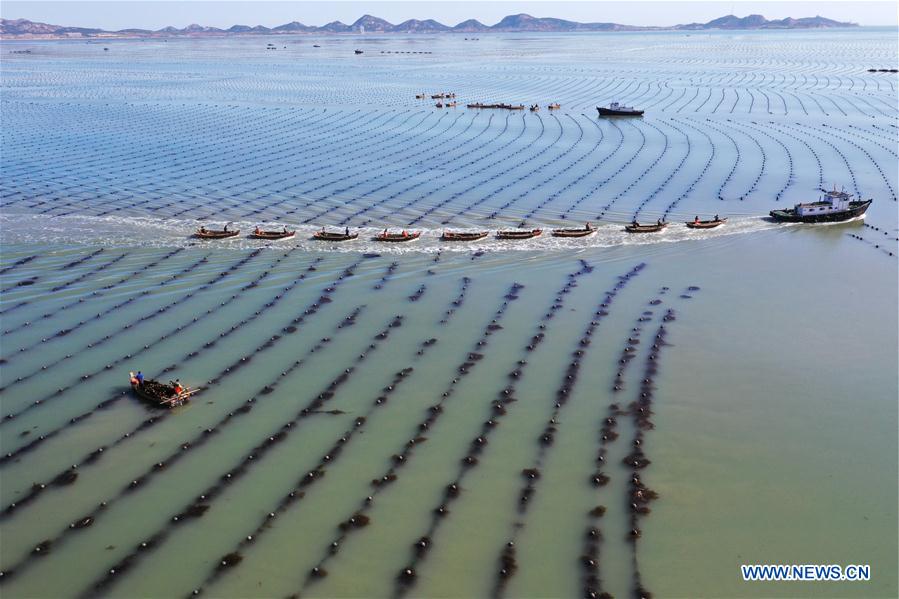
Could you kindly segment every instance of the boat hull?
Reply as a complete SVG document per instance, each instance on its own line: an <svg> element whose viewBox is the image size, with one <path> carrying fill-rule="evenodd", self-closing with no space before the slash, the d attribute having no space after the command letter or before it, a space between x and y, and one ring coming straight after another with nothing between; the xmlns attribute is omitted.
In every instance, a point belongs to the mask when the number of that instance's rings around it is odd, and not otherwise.
<svg viewBox="0 0 899 599"><path fill-rule="evenodd" d="M458 241L462 242L469 241L476 241L485 238L489 234L488 232L466 233L457 233L445 232L441 237L441 241Z"/></svg>
<svg viewBox="0 0 899 599"><path fill-rule="evenodd" d="M620 116L639 117L643 116L644 112L643 110L632 110L634 111L626 110L618 110L602 107L597 107L600 116Z"/></svg>
<svg viewBox="0 0 899 599"><path fill-rule="evenodd" d="M576 238L588 236L596 232L596 228L591 228L589 229L556 229L552 231L552 236L557 237Z"/></svg>
<svg viewBox="0 0 899 599"><path fill-rule="evenodd" d="M313 239L318 241L339 242L354 240L358 238L358 233L348 235L340 233L316 232L318 233L313 234Z"/></svg>
<svg viewBox="0 0 899 599"><path fill-rule="evenodd" d="M826 214L812 214L801 216L796 214L794 210L790 209L786 210L773 210L768 214L775 220L781 222L808 223L827 223L842 222L854 219L863 216L873 200L868 200L861 202L851 202L848 210Z"/></svg>
<svg viewBox="0 0 899 599"><path fill-rule="evenodd" d="M650 233L659 232L665 229L669 225L666 223L659 225L660 224L650 225L627 225L624 230L629 233Z"/></svg>
<svg viewBox="0 0 899 599"><path fill-rule="evenodd" d="M264 232L264 231L260 233L252 233L250 236L251 238L264 240L274 240L289 239L295 237L296 231L280 232Z"/></svg>
<svg viewBox="0 0 899 599"><path fill-rule="evenodd" d="M685 223L688 228L697 229L708 229L715 228L725 223L727 220L726 218L715 221L698 221L700 222L693 221Z"/></svg>
<svg viewBox="0 0 899 599"><path fill-rule="evenodd" d="M542 234L542 230L537 229L530 231L498 231L496 234L496 238L502 240L521 240L534 238Z"/></svg>
<svg viewBox="0 0 899 599"><path fill-rule="evenodd" d="M171 391L169 386L152 380L147 380L141 385L132 384L132 390L138 398L152 405L165 408L171 408L180 406L188 402L191 396L200 390L198 389L185 390L180 394L175 394Z"/></svg>
<svg viewBox="0 0 899 599"><path fill-rule="evenodd" d="M208 231L204 233L199 231L195 232L194 237L200 239L211 240L232 238L238 236L240 232L238 229L234 231Z"/></svg>
<svg viewBox="0 0 899 599"><path fill-rule="evenodd" d="M415 233L411 233L406 236L398 235L397 234L381 235L374 237L373 240L379 242L398 243L407 242L415 240L419 238L421 234L419 231Z"/></svg>

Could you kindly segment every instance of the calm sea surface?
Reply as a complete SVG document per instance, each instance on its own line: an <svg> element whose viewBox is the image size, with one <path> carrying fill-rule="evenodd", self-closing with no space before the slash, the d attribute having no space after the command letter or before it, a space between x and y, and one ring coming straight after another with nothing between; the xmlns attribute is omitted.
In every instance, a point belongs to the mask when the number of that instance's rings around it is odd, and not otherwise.
<svg viewBox="0 0 899 599"><path fill-rule="evenodd" d="M0 590L7 597L291 596L576 597L592 592L624 597L648 591L659 597L896 597L897 586L897 76L867 69L896 68L896 31L864 28L850 31L550 35L274 37L190 40L2 42L0 394ZM769 210L815 199L833 184L874 203L862 221L825 226L782 225L765 219ZM744 583L738 566L743 563L870 564L872 579L862 583ZM205 388L185 407L161 412L139 403L128 391L129 370ZM443 228L485 230L522 226L548 229L531 242L440 243ZM647 110L643 120L599 119L594 108L615 100ZM322 226L358 228L360 240L333 246L308 240ZM244 237L256 225L297 228L297 238L269 244ZM236 239L205 244L188 238L195 226L241 228ZM620 228L632 219L673 222L662 234L629 237ZM423 232L409 244L377 244L369 238L386 227ZM597 223L598 233L585 239L552 239L548 228ZM692 233L682 222L718 214L730 220L717 230ZM471 110L468 102L540 104L540 111ZM454 91L459 106L442 109L415 95Z"/></svg>

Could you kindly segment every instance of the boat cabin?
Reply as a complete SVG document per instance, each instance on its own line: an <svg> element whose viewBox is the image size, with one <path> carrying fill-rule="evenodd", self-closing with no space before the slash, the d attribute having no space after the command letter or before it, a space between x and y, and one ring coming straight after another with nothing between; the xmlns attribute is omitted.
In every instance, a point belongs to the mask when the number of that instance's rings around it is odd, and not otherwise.
<svg viewBox="0 0 899 599"><path fill-rule="evenodd" d="M820 199L816 202L803 204L795 204L795 211L798 216L812 216L820 214L827 214L846 211L850 209L851 194L844 191L834 191L825 192L825 196Z"/></svg>

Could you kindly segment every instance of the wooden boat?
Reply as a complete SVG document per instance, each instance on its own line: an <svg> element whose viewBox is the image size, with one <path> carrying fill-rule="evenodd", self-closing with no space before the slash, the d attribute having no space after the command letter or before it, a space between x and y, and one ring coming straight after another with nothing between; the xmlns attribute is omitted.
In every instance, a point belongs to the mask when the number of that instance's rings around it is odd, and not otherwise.
<svg viewBox="0 0 899 599"><path fill-rule="evenodd" d="M374 241L385 242L405 242L412 241L419 238L422 232L413 232L393 233L389 233L385 231L373 238Z"/></svg>
<svg viewBox="0 0 899 599"><path fill-rule="evenodd" d="M539 106L535 104L535 105L530 106L529 110L532 112L540 111L539 110Z"/></svg>
<svg viewBox="0 0 899 599"><path fill-rule="evenodd" d="M713 220L696 220L685 223L687 227L695 229L708 229L717 227L723 224L727 221L727 218L719 219L721 218L717 218Z"/></svg>
<svg viewBox="0 0 899 599"><path fill-rule="evenodd" d="M257 229L250 234L250 238L269 240L276 240L287 239L295 237L296 231L294 230L268 231Z"/></svg>
<svg viewBox="0 0 899 599"><path fill-rule="evenodd" d="M196 238L205 239L224 239L237 236L240 232L240 230L213 230L202 228L197 229L194 235Z"/></svg>
<svg viewBox="0 0 899 599"><path fill-rule="evenodd" d="M426 99L426 95L424 94L416 94L415 98L418 99Z"/></svg>
<svg viewBox="0 0 899 599"><path fill-rule="evenodd" d="M334 242L339 242L353 240L358 238L358 233L332 232L322 230L314 233L312 237L314 240Z"/></svg>
<svg viewBox="0 0 899 599"><path fill-rule="evenodd" d="M641 225L637 223L633 223L625 226L625 231L631 233L650 233L662 231L669 225L666 222L647 225Z"/></svg>
<svg viewBox="0 0 899 599"><path fill-rule="evenodd" d="M473 232L462 232L444 231L441 237L441 241L474 241L482 239L488 236L489 232L485 231Z"/></svg>
<svg viewBox="0 0 899 599"><path fill-rule="evenodd" d="M542 229L534 229L532 230L500 230L496 232L496 238L504 240L517 240L533 238L542 235Z"/></svg>
<svg viewBox="0 0 899 599"><path fill-rule="evenodd" d="M446 97L446 95L442 93L437 94L431 95L431 99L442 99Z"/></svg>
<svg viewBox="0 0 899 599"><path fill-rule="evenodd" d="M557 237L586 237L596 232L597 228L591 225L588 225L584 228L572 228L552 229L552 236Z"/></svg>
<svg viewBox="0 0 899 599"><path fill-rule="evenodd" d="M180 393L176 393L174 385L161 383L159 381L147 379L140 383L132 380L131 387L134 393L142 400L156 406L170 408L180 406L188 402L191 396L199 392L202 388L192 388L184 387Z"/></svg>
<svg viewBox="0 0 899 599"><path fill-rule="evenodd" d="M443 103L439 102L437 102L435 106L437 107L435 108L442 108L444 107Z"/></svg>
<svg viewBox="0 0 899 599"><path fill-rule="evenodd" d="M546 107L550 110L556 110L561 108L561 105L558 103L552 103L554 104L550 104Z"/></svg>

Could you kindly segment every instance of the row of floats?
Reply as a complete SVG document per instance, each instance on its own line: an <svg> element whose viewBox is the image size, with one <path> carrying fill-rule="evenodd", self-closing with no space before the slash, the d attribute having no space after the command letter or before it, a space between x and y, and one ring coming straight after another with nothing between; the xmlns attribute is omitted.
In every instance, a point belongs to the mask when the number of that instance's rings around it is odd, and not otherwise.
<svg viewBox="0 0 899 599"><path fill-rule="evenodd" d="M359 239L359 233L351 231L348 227L341 230L331 231L323 227L311 235L313 240L332 242L341 242ZM409 242L420 238L423 232L402 230L397 233L385 228L382 232L372 237L372 241L385 242ZM501 240L523 240L541 236L545 230L539 228L532 229L507 229L495 231L495 238ZM451 241L468 242L484 239L490 235L490 231L460 231L444 230L441 235L441 241ZM199 227L193 236L200 239L212 240L233 238L241 234L239 229L228 229L227 225L221 230ZM586 237L596 233L597 227L588 221L582 228L559 228L550 230L551 236L570 238ZM296 230L290 230L285 227L280 230L263 230L258 227L248 236L255 239L270 240L290 239L296 237ZM624 231L631 233L652 233L664 231L671 223L661 220L651 224L641 224L635 220L624 227ZM705 229L714 228L724 224L727 220L716 215L714 219L706 220L695 219L685 223L687 227L695 229Z"/></svg>

